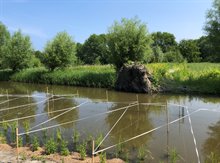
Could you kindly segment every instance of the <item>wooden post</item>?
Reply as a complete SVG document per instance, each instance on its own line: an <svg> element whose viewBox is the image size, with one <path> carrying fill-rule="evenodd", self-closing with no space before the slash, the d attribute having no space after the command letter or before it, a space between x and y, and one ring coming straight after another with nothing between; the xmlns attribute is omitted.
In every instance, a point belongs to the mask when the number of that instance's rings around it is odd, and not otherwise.
<svg viewBox="0 0 220 163"><path fill-rule="evenodd" d="M95 144L93 139L92 144L92 163L94 163L94 148Z"/></svg>
<svg viewBox="0 0 220 163"><path fill-rule="evenodd" d="M46 92L48 98L49 91L47 86L46 88L46 90L47 94Z"/></svg>
<svg viewBox="0 0 220 163"><path fill-rule="evenodd" d="M16 146L17 158L17 162L19 162L19 151L18 147L19 143L18 130L18 126L16 129Z"/></svg>
<svg viewBox="0 0 220 163"><path fill-rule="evenodd" d="M106 90L106 97L108 103L108 90Z"/></svg>
<svg viewBox="0 0 220 163"><path fill-rule="evenodd" d="M7 99L8 100L9 100L8 89L6 89Z"/></svg>

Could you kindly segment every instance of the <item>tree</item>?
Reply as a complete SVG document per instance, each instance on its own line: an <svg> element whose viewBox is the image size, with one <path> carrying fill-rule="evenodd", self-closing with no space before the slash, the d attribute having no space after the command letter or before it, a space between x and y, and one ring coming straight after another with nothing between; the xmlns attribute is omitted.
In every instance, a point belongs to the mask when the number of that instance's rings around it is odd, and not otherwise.
<svg viewBox="0 0 220 163"><path fill-rule="evenodd" d="M147 57L151 54L151 50L152 51L150 46L152 42L151 37L148 32L145 24L141 22L138 18L128 19L123 18L120 22L115 21L113 25L109 28L108 35L108 46L111 53L111 60L114 65L115 65L117 71L118 70L123 66L123 64L128 62L129 61L143 61L147 62Z"/></svg>
<svg viewBox="0 0 220 163"><path fill-rule="evenodd" d="M191 40L192 39L188 40L181 40L179 44L179 48L182 55L185 59L187 59L188 62L199 62L201 60L200 55L199 47L198 46L196 41L195 40Z"/></svg>
<svg viewBox="0 0 220 163"><path fill-rule="evenodd" d="M9 42L5 51L5 55L3 57L3 63L4 67L10 68L14 71L17 71L22 69L27 68L31 66L31 62L33 54L32 53L32 44L29 37L22 34L21 31L18 31L14 33L9 41Z"/></svg>
<svg viewBox="0 0 220 163"><path fill-rule="evenodd" d="M71 36L70 36L65 32L61 32L57 34L53 40L48 42L44 50L44 57L43 62L45 66L51 70L53 70L56 68L62 68L67 66L73 62L75 61L75 44L73 41Z"/></svg>
<svg viewBox="0 0 220 163"><path fill-rule="evenodd" d="M207 36L203 36L201 37L197 40L197 45L198 43L199 50L201 54L200 53L201 59L201 61L205 62L209 61L212 62L216 61L214 59L216 58L212 56L212 50L211 45Z"/></svg>
<svg viewBox="0 0 220 163"><path fill-rule="evenodd" d="M163 53L165 53L176 47L177 47L177 42L175 40L175 36L173 34L166 32L158 32L150 34L152 35L152 38L154 42L153 42L152 46L155 47L159 46L161 49Z"/></svg>
<svg viewBox="0 0 220 163"><path fill-rule="evenodd" d="M207 20L205 28L206 33L207 31L209 41L211 45L212 51L212 57L214 61L220 61L220 0L214 0L213 3L212 10L211 8L207 14Z"/></svg>
<svg viewBox="0 0 220 163"><path fill-rule="evenodd" d="M7 47L7 45L10 39L10 34L6 27L3 23L0 22L0 67L2 66L2 62L3 56L4 56L6 51L5 51Z"/></svg>
<svg viewBox="0 0 220 163"><path fill-rule="evenodd" d="M93 34L87 39L83 45L79 44L77 46L77 54L78 58L86 64L95 64L99 63L102 64L106 64L110 62L108 60L109 56L109 51L107 46L107 42L106 35L104 34L99 35Z"/></svg>

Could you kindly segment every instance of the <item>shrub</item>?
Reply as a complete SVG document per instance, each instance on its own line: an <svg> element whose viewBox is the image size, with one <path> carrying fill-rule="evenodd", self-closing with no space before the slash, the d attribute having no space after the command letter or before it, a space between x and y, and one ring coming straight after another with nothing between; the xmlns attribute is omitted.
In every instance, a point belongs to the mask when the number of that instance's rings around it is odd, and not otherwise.
<svg viewBox="0 0 220 163"><path fill-rule="evenodd" d="M32 151L34 151L38 150L39 144L38 138L35 136L34 136L32 144Z"/></svg>
<svg viewBox="0 0 220 163"><path fill-rule="evenodd" d="M60 147L60 151L61 155L65 156L69 155L70 152L69 151L68 146L67 148L68 142L64 140L62 140L61 143Z"/></svg>

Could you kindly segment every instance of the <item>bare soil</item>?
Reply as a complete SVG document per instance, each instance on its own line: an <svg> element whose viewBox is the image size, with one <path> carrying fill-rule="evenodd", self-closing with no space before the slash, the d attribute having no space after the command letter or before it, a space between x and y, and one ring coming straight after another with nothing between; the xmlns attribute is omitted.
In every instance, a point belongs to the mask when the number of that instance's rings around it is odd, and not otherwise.
<svg viewBox="0 0 220 163"><path fill-rule="evenodd" d="M62 156L57 153L55 154L48 155L44 155L44 149L42 148L40 148L36 151L32 152L29 147L20 147L18 148L19 156L19 162L26 163L40 163L44 161L47 163L59 163L63 162L68 163L92 163L92 158L87 156L85 160L81 160L80 158L80 154L76 152L72 152L69 156ZM13 162L11 163L17 162L17 152L16 148L12 148L12 147L6 144L0 144L0 163L5 162ZM120 159L116 158L112 159L107 160L107 163L124 163L124 161ZM94 159L94 163L98 163L100 162L99 157L100 156L95 156Z"/></svg>

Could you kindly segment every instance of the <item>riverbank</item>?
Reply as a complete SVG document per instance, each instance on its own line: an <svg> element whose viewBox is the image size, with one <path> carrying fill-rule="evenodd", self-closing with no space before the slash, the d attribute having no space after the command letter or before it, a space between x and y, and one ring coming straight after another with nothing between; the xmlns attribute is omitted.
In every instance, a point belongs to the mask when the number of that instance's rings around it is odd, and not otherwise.
<svg viewBox="0 0 220 163"><path fill-rule="evenodd" d="M210 63L156 63L152 64L147 64L146 66L149 71L153 76L153 84L159 91L164 92L187 93L210 94L216 95L220 94L220 64ZM80 66L67 68L54 71L50 72L44 68L36 68L26 69L19 72L14 73L10 70L0 70L0 81L10 81L32 83L52 84L74 86L93 87L97 87L108 88L113 89L116 78L116 73L113 67L109 65L100 66L95 65L91 66Z"/></svg>
<svg viewBox="0 0 220 163"><path fill-rule="evenodd" d="M76 152L72 152L70 155L66 156L61 156L61 155L57 153L48 155L44 155L44 149L42 148L40 148L36 151L31 151L29 147L20 147L18 148L19 154L19 163L20 161L24 163L26 162L29 163L31 162L36 163L46 162L49 163L67 162L65 163L92 163L92 158L90 157L86 157L83 161L80 157L80 154ZM1 161L4 162L17 162L17 157L16 148L12 148L12 147L6 144L0 144L0 153ZM124 161L120 159L116 158L112 159L106 160L107 163L123 163ZM100 160L99 156L95 156L94 158L94 162L96 163L100 162Z"/></svg>

